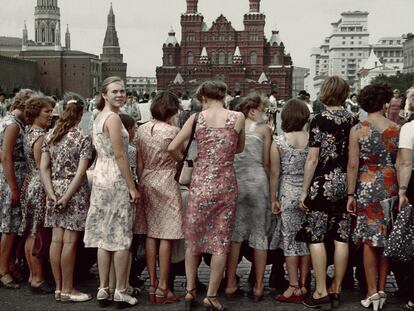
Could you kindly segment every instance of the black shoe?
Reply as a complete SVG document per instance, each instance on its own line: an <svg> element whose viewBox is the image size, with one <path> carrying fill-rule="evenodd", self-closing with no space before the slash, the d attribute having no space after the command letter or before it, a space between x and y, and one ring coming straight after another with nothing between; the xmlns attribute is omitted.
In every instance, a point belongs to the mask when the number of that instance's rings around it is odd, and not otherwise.
<svg viewBox="0 0 414 311"><path fill-rule="evenodd" d="M332 308L339 308L340 300L340 294L338 293L331 293L330 292L329 297L331 301L331 304Z"/></svg>
<svg viewBox="0 0 414 311"><path fill-rule="evenodd" d="M229 293L225 293L226 298L229 299L234 299L238 298L243 297L245 296L245 292L239 287L238 287L235 292L228 294Z"/></svg>
<svg viewBox="0 0 414 311"><path fill-rule="evenodd" d="M41 285L35 286L31 286L31 290L33 294L47 294L54 293L55 289L46 281L44 281L39 284Z"/></svg>
<svg viewBox="0 0 414 311"><path fill-rule="evenodd" d="M302 300L302 304L309 308L319 309L324 310L331 310L331 301L329 295L326 296L318 299L313 298L313 295L309 295L309 296L305 298Z"/></svg>

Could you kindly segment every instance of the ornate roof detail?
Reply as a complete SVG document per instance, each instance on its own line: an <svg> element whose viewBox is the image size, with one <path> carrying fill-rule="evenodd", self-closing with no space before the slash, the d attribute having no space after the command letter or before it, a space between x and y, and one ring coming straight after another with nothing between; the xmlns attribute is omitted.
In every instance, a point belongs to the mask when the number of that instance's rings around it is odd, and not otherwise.
<svg viewBox="0 0 414 311"><path fill-rule="evenodd" d="M169 46L171 44L173 46L179 45L179 44L175 36L175 32L173 28L172 29L172 25L171 28L168 34L169 35L165 43L164 42L165 46Z"/></svg>
<svg viewBox="0 0 414 311"><path fill-rule="evenodd" d="M258 83L262 84L263 83L268 83L269 81L265 73L266 72L262 72L262 73L259 78L258 81Z"/></svg>
<svg viewBox="0 0 414 311"><path fill-rule="evenodd" d="M173 82L173 84L183 84L184 82L184 80L181 74L178 72Z"/></svg>
<svg viewBox="0 0 414 311"><path fill-rule="evenodd" d="M233 55L233 64L242 64L243 62L243 61L239 47L240 46L237 46Z"/></svg>
<svg viewBox="0 0 414 311"><path fill-rule="evenodd" d="M199 59L200 64L209 64L209 59L206 47L203 47L200 57L200 61Z"/></svg>
<svg viewBox="0 0 414 311"><path fill-rule="evenodd" d="M280 37L279 32L278 30L272 30L272 35L269 41L270 46L276 45L274 44L281 46L279 45L283 45L283 43Z"/></svg>
<svg viewBox="0 0 414 311"><path fill-rule="evenodd" d="M111 2L109 13L107 19L107 27L103 46L106 47L119 47L119 42L116 29L115 26L115 17L112 6Z"/></svg>

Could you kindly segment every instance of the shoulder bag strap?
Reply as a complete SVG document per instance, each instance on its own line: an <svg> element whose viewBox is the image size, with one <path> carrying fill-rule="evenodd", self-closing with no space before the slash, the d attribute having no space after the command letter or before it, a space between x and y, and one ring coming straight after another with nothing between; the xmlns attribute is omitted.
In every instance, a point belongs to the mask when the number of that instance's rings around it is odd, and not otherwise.
<svg viewBox="0 0 414 311"><path fill-rule="evenodd" d="M195 131L198 119L199 113L197 112L196 114L193 122L191 134L188 142L187 146L183 155L182 162L186 159L192 142L194 138Z"/></svg>

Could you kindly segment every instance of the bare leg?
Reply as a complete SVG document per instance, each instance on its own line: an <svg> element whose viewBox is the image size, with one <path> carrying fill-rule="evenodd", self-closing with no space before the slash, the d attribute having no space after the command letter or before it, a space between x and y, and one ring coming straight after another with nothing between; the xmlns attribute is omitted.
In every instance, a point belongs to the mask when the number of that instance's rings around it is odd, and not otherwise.
<svg viewBox="0 0 414 311"><path fill-rule="evenodd" d="M49 251L50 261L53 274L55 281L56 286L56 290L62 290L62 283L61 260L61 256L63 245L63 241L64 229L60 228L53 228L52 233L52 238L51 245Z"/></svg>
<svg viewBox="0 0 414 311"><path fill-rule="evenodd" d="M381 252L379 262L379 271L378 286L378 290L381 291L385 291L385 286L387 278L389 267L389 261L383 254L383 249L381 249Z"/></svg>
<svg viewBox="0 0 414 311"><path fill-rule="evenodd" d="M299 257L300 265L299 269L300 271L300 283L303 296L305 294L306 294L309 289L306 289L306 285L309 271L310 267L310 260L311 260L309 255L305 255L307 256L303 256Z"/></svg>
<svg viewBox="0 0 414 311"><path fill-rule="evenodd" d="M311 256L312 263L315 274L316 284L316 289L313 297L317 299L324 297L328 295L326 285L326 272L327 258L326 251L324 243L313 243L309 245Z"/></svg>
<svg viewBox="0 0 414 311"><path fill-rule="evenodd" d="M126 283L128 288L130 285L130 276L132 261L132 254L133 253L129 252L128 265L127 278L127 282Z"/></svg>
<svg viewBox="0 0 414 311"><path fill-rule="evenodd" d="M334 241L335 248L334 259L334 263L335 273L333 282L330 288L330 293L340 293L341 289L342 281L346 272L348 261L349 248L347 243L336 241Z"/></svg>
<svg viewBox="0 0 414 311"><path fill-rule="evenodd" d="M25 248L24 246L25 251L25 255L29 270L29 274L28 283L32 284L32 280L33 276L32 273L33 269L31 261L31 253L33 245L33 240L29 235L26 239L25 244ZM52 272L53 270L53 265L52 267ZM51 258L51 262L52 264L52 260Z"/></svg>
<svg viewBox="0 0 414 311"><path fill-rule="evenodd" d="M105 249L98 248L97 255L98 266L100 282L99 288L105 288L109 287L109 275L112 258L112 252L104 250Z"/></svg>
<svg viewBox="0 0 414 311"><path fill-rule="evenodd" d="M207 297L212 297L217 296L217 292L221 282L226 264L227 259L227 255L213 255L211 261L211 270L209 284L207 293ZM204 298L204 303L208 304L213 303L216 307L220 307L220 305L217 299L210 299L210 301L206 298L205 300Z"/></svg>
<svg viewBox="0 0 414 311"><path fill-rule="evenodd" d="M128 263L129 259L129 248L128 250L118 251L114 252L114 262L116 278L116 289L119 290L124 290L127 286L126 282L127 280Z"/></svg>
<svg viewBox="0 0 414 311"><path fill-rule="evenodd" d="M185 268L186 274L187 290L191 290L196 289L196 282L197 272L200 260L200 255L194 255L192 254L190 249L186 249L185 258ZM188 292L184 298L189 300L193 298ZM192 293L195 295L195 292Z"/></svg>
<svg viewBox="0 0 414 311"><path fill-rule="evenodd" d="M113 295L115 290L116 284L116 279L115 270L114 261L113 259L114 253L112 253L112 257L109 274L109 293Z"/></svg>
<svg viewBox="0 0 414 311"><path fill-rule="evenodd" d="M16 237L16 233L2 233L0 245L0 273L5 274L9 272L9 264L10 260L14 247L14 242Z"/></svg>
<svg viewBox="0 0 414 311"><path fill-rule="evenodd" d="M160 270L159 287L162 289L167 289L168 287L168 279L170 267L171 258L172 250L172 245L173 241L171 240L160 240L159 256L160 266Z"/></svg>
<svg viewBox="0 0 414 311"><path fill-rule="evenodd" d="M80 232L68 230L65 230L63 238L63 246L61 258L62 276L62 292L74 294L78 292L74 290L73 283L73 279L74 269L76 261L76 256L77 246L80 234Z"/></svg>
<svg viewBox="0 0 414 311"><path fill-rule="evenodd" d="M30 259L32 267L32 280L31 285L35 287L42 283L45 279L43 272L43 263L44 259L41 257L33 256L31 252L30 253ZM32 239L34 244L35 239L34 235L29 238ZM44 229L39 229L42 230Z"/></svg>
<svg viewBox="0 0 414 311"><path fill-rule="evenodd" d="M267 250L260 250L256 249L255 248L254 253L255 278L256 282L255 284L254 293L257 297L263 295L264 287L264 275L266 266L267 258Z"/></svg>
<svg viewBox="0 0 414 311"><path fill-rule="evenodd" d="M146 259L147 263L147 268L150 278L150 286L155 287L157 287L156 262L157 255L158 251L158 241L155 239L147 237L146 239L145 246Z"/></svg>
<svg viewBox="0 0 414 311"><path fill-rule="evenodd" d="M377 284L378 262L377 254L375 249L366 244L364 244L364 265L367 284L367 296L370 296L378 292Z"/></svg>
<svg viewBox="0 0 414 311"><path fill-rule="evenodd" d="M238 263L240 253L241 243L237 242L231 242L230 252L227 259L227 269L226 273L227 281L226 288L225 290L226 294L230 294L234 293L237 289L238 286L236 278L236 275Z"/></svg>
<svg viewBox="0 0 414 311"><path fill-rule="evenodd" d="M289 285L290 285L287 290L283 293L283 296L288 297L292 296L298 288L292 287L294 286L298 287L299 285L298 269L299 261L299 257L297 256L286 256L285 259L287 267L288 273Z"/></svg>

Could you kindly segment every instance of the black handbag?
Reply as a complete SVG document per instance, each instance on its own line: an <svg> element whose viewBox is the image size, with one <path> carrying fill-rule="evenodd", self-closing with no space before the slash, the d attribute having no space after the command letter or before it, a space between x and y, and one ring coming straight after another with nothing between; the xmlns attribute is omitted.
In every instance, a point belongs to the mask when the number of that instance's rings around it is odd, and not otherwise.
<svg viewBox="0 0 414 311"><path fill-rule="evenodd" d="M401 262L405 262L409 261L413 258L414 254L414 211L411 205L408 205L401 209L401 210L397 216L392 230L388 238L384 251L384 255L389 258L395 261Z"/></svg>
<svg viewBox="0 0 414 311"><path fill-rule="evenodd" d="M189 185L191 181L191 177L193 168L193 160L187 160L187 156L192 142L194 138L195 131L199 113L196 113L193 123L192 128L191 134L186 148L181 161L177 164L177 171L174 177L174 178L179 184L184 185Z"/></svg>

